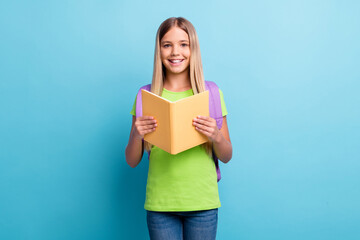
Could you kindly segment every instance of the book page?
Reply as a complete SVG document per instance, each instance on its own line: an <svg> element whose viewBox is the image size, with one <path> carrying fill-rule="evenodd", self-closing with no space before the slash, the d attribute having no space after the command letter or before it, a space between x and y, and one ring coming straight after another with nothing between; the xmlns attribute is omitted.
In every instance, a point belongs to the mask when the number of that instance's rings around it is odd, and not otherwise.
<svg viewBox="0 0 360 240"><path fill-rule="evenodd" d="M157 121L157 126L155 131L151 133L145 135L144 140L170 153L170 133L171 135L170 128L170 115L169 111L171 102L152 93L142 89L142 104L143 116L153 116Z"/></svg>
<svg viewBox="0 0 360 240"><path fill-rule="evenodd" d="M196 130L192 123L194 118L199 115L204 116L209 116L209 91L204 92L188 97L175 102L171 103L171 111L173 111L173 116L171 128L172 130L172 136L173 144L171 150L171 154L176 154L183 151L201 144L207 142L207 137Z"/></svg>

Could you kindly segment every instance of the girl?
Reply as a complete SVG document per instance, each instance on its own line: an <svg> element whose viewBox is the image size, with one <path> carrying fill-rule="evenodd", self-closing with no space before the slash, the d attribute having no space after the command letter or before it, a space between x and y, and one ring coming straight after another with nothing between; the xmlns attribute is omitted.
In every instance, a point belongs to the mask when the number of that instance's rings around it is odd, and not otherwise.
<svg viewBox="0 0 360 240"><path fill-rule="evenodd" d="M199 116L193 120L193 124L198 131L208 137L208 143L190 149L175 155L170 154L142 140L145 134L156 131L157 123L152 116L135 117L136 107L135 102L131 113L133 117L131 131L128 144L126 148L126 161L132 167L136 167L142 159L144 149L151 150L149 158L149 167L146 191L145 209L147 210L147 221L150 239L216 239L218 210L220 204L215 166L212 156L212 150L222 162L226 163L232 158L232 149L226 119L227 112L221 91L220 90L223 121L221 129L217 127L216 121L210 117ZM195 29L189 21L180 17L166 19L160 26L157 32L156 39L153 77L151 87L151 91L169 100L174 101L205 91L205 84L202 67L199 44Z"/></svg>

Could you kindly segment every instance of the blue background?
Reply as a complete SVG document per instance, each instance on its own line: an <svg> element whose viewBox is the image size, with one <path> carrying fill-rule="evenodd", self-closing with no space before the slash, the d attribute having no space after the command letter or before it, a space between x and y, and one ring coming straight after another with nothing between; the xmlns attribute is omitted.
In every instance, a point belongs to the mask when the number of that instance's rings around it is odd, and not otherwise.
<svg viewBox="0 0 360 240"><path fill-rule="evenodd" d="M139 87L151 81L156 30L162 21L171 16L184 16L193 23L199 35L205 78L217 82L224 93L229 114L228 121L234 152L231 162L221 166L223 177L219 185L222 206L219 213L218 239L360 239L360 93L360 1L159 1L15 1L0 2L0 239L148 239L145 217L144 202L148 163L146 157L135 170L126 165L124 151L127 143L131 122L130 110Z"/></svg>

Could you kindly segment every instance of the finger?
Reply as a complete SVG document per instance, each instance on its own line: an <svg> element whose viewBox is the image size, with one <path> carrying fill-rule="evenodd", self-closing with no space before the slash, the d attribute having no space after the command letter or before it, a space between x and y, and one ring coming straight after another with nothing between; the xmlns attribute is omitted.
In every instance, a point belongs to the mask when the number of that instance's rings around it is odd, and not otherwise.
<svg viewBox="0 0 360 240"><path fill-rule="evenodd" d="M203 120L207 121L211 121L214 119L208 116L204 116L198 115L197 118Z"/></svg>
<svg viewBox="0 0 360 240"><path fill-rule="evenodd" d="M211 135L209 132L205 131L204 130L197 127L195 129L199 132L203 134L208 137L212 136Z"/></svg>
<svg viewBox="0 0 360 240"><path fill-rule="evenodd" d="M193 124L195 126L202 127L206 127L213 130L214 131L216 131L218 129L216 123L214 122L209 122L201 120L197 120L199 121L194 121Z"/></svg>
<svg viewBox="0 0 360 240"><path fill-rule="evenodd" d="M215 131L213 129L213 128L203 125L199 124L196 124L195 127L196 129L200 129L201 130L209 133L210 134Z"/></svg>
<svg viewBox="0 0 360 240"><path fill-rule="evenodd" d="M157 128L153 128L151 129L145 130L143 133L144 135L155 131L156 129Z"/></svg>
<svg viewBox="0 0 360 240"><path fill-rule="evenodd" d="M194 122L198 124L210 126L212 125L212 122L206 120L200 119L194 119Z"/></svg>
<svg viewBox="0 0 360 240"><path fill-rule="evenodd" d="M151 120L155 118L151 116L143 116L141 117L137 117L137 121L138 119L141 120Z"/></svg>
<svg viewBox="0 0 360 240"><path fill-rule="evenodd" d="M156 124L150 124L152 125L147 125L141 126L139 127L139 131L142 131L154 128L158 127L157 126Z"/></svg>
<svg viewBox="0 0 360 240"><path fill-rule="evenodd" d="M158 122L155 120L142 120L138 121L138 124L142 126L145 125L155 124Z"/></svg>
<svg viewBox="0 0 360 240"><path fill-rule="evenodd" d="M215 120L214 119L210 117L199 116L197 117L193 120L200 123L204 123L202 124L206 123L208 124L215 123Z"/></svg>

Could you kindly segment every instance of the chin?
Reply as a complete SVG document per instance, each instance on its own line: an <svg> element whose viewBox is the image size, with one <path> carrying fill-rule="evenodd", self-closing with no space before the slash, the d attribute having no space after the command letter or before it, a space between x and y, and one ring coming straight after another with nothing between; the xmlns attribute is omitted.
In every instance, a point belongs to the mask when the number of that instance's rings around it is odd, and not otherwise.
<svg viewBox="0 0 360 240"><path fill-rule="evenodd" d="M186 71L186 69L184 69L182 70L174 71L170 71L171 73L176 74L180 74Z"/></svg>

